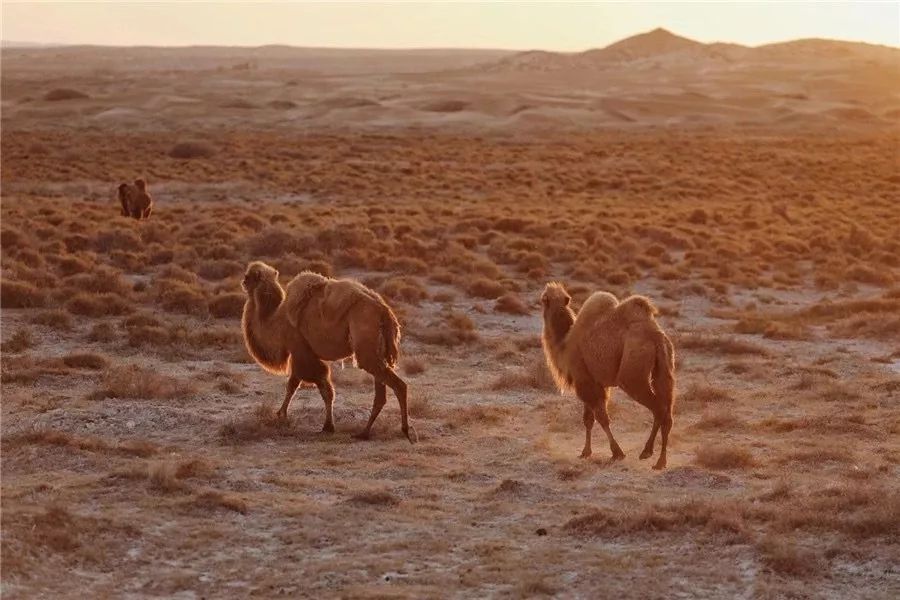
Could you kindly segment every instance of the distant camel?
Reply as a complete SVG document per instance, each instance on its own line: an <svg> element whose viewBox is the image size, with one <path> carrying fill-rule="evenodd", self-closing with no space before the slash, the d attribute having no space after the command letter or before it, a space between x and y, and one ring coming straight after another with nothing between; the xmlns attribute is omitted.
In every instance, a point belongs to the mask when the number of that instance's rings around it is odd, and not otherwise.
<svg viewBox="0 0 900 600"><path fill-rule="evenodd" d="M673 423L674 401L674 347L655 319L657 311L649 299L641 296L631 296L620 303L611 293L597 292L588 298L577 317L569 305L570 297L563 286L557 283L548 283L541 297L544 324L542 342L548 366L561 391L573 389L584 404L583 420L586 431L584 447L581 456L585 458L591 455L591 432L594 419L600 423L608 438L614 461L625 457L610 430L607 408L610 387L617 386L653 413L654 420L652 431L639 458L644 459L653 455L656 433L662 429L662 449L654 469L665 469L668 437Z"/></svg>
<svg viewBox="0 0 900 600"><path fill-rule="evenodd" d="M386 387L390 387L398 399L401 415L401 429L410 442L414 442L415 431L408 424L407 385L394 371L399 354L400 326L392 310L378 294L356 281L331 279L315 273L305 272L298 275L283 289L278 281L278 270L262 262L253 262L248 265L242 286L248 296L243 313L242 324L246 347L257 363L269 372L289 375L285 397L278 414L285 419L290 401L301 381L316 384L325 404L324 432L334 432L333 415L334 390L327 361L341 360L352 356L359 367L372 375L375 381L375 395L372 409L366 428L356 436L368 440L373 424L386 402Z"/></svg>
<svg viewBox="0 0 900 600"><path fill-rule="evenodd" d="M121 205L121 212L122 216L131 217L137 219L146 219L150 217L152 211L153 201L147 189L146 181L140 178L135 180L133 186L126 183L119 184L117 195Z"/></svg>

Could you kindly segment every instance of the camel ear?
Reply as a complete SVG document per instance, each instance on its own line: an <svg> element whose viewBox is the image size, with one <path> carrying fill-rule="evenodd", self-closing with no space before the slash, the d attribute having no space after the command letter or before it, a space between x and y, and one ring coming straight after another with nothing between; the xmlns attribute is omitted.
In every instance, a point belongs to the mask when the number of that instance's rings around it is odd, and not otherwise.
<svg viewBox="0 0 900 600"><path fill-rule="evenodd" d="M566 295L564 297L564 305L569 305L571 298L570 296Z"/></svg>

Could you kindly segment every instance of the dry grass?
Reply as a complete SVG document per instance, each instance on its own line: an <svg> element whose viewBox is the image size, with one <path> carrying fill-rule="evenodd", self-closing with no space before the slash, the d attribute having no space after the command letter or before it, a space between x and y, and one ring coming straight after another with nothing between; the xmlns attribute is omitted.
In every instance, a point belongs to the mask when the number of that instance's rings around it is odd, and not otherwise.
<svg viewBox="0 0 900 600"><path fill-rule="evenodd" d="M192 383L158 373L135 365L111 368L105 372L101 385L90 397L97 399L115 398L120 399L160 399L165 400L184 399L190 397L196 393L197 389Z"/></svg>
<svg viewBox="0 0 900 600"><path fill-rule="evenodd" d="M2 352L19 353L31 348L36 344L31 329L23 328L16 331L7 341L2 344Z"/></svg>
<svg viewBox="0 0 900 600"><path fill-rule="evenodd" d="M525 303L518 295L511 293L507 293L497 299L494 308L495 311L505 313L517 315L528 315L531 311Z"/></svg>
<svg viewBox="0 0 900 600"><path fill-rule="evenodd" d="M695 133L579 132L563 139L341 131L288 136L281 131L179 130L178 137L201 139L216 154L185 161L168 156L178 138L166 132L82 127L75 118L47 130L3 122L3 339L27 327L35 344L20 353L3 350L3 593L53 597L134 589L154 596L292 595L530 596L620 594L648 567L669 595L746 595L746 568L763 584L792 585L793 594L850 596L879 584L898 536L896 386L887 378L898 332L894 136L881 133L863 137ZM364 421L371 405L371 381L356 370L337 372L336 435L313 435L275 417L284 381L247 364L237 319L244 304L239 281L245 264L257 258L277 264L284 282L303 268L369 282L394 305L404 327L401 369L410 386L410 412L422 438L417 446L388 434L364 443L349 437L349 424ZM613 430L629 457L609 465L603 432L594 428L595 460L576 460L583 432L578 399L553 394L540 357L540 310L530 306L547 279L565 278L578 306L594 289L646 293L665 308L661 322L677 335L679 398L667 473L657 474L637 458L650 426L647 411L629 401L612 401ZM145 174L160 185L151 221L121 220L111 196L114 183ZM246 587L226 588L236 565L284 560L299 566L291 574L243 572ZM376 427L394 433L400 419L392 396ZM301 411L305 420L322 409L314 388ZM4 93L18 94L4 50ZM242 116L271 112L262 96ZM214 110L227 98L201 96Z"/></svg>
<svg viewBox="0 0 900 600"><path fill-rule="evenodd" d="M427 363L424 358L416 357L407 357L400 360L402 372L408 375L418 375L424 373L427 369Z"/></svg>
<svg viewBox="0 0 900 600"><path fill-rule="evenodd" d="M252 413L230 421L223 425L219 432L220 439L225 443L234 444L252 442L274 437L290 437L295 435L293 422L289 419L285 420L279 418L274 408L267 404L259 404Z"/></svg>
<svg viewBox="0 0 900 600"><path fill-rule="evenodd" d="M5 450L19 446L41 444L65 447L80 450L116 453L132 456L147 457L157 453L160 449L157 445L141 440L126 440L119 442L109 442L101 438L92 436L85 436L58 430L43 428L5 436L3 442Z"/></svg>
<svg viewBox="0 0 900 600"><path fill-rule="evenodd" d="M695 404L706 404L729 403L735 402L735 398L728 389L718 386L699 384L691 384L682 392L678 393L679 402L686 405Z"/></svg>
<svg viewBox="0 0 900 600"><path fill-rule="evenodd" d="M63 357L62 362L68 367L76 369L85 369L96 370L105 369L109 366L110 362L106 357L98 354L84 353L78 354L70 354Z"/></svg>
<svg viewBox="0 0 900 600"><path fill-rule="evenodd" d="M719 444L709 444L697 448L695 452L695 462L700 466L711 469L744 469L756 466L757 462L750 450L744 447Z"/></svg>
<svg viewBox="0 0 900 600"><path fill-rule="evenodd" d="M177 143L170 149L169 154L172 158L182 159L205 158L209 158L215 154L215 148L211 145L205 142L197 141L187 141Z"/></svg>

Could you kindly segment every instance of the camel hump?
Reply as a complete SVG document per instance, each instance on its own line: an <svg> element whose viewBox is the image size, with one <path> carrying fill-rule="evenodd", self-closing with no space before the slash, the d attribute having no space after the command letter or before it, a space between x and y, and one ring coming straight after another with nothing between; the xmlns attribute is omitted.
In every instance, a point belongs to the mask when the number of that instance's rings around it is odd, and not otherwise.
<svg viewBox="0 0 900 600"><path fill-rule="evenodd" d="M627 321L643 320L650 319L659 314L658 310L650 299L644 296L634 295L627 298L620 303L617 308L617 312Z"/></svg>
<svg viewBox="0 0 900 600"><path fill-rule="evenodd" d="M613 311L618 304L618 300L613 294L603 291L599 291L593 293L585 302L577 315L578 319L589 318L594 319L599 318Z"/></svg>
<svg viewBox="0 0 900 600"><path fill-rule="evenodd" d="M342 319L356 303L362 299L372 299L372 292L358 282L351 280L332 280L325 289L324 300L322 304L323 316L329 317L335 319Z"/></svg>
<svg viewBox="0 0 900 600"><path fill-rule="evenodd" d="M301 320L302 314L312 299L323 292L333 280L327 278L319 274L310 272L303 272L294 277L286 288L285 313L292 326L297 327Z"/></svg>

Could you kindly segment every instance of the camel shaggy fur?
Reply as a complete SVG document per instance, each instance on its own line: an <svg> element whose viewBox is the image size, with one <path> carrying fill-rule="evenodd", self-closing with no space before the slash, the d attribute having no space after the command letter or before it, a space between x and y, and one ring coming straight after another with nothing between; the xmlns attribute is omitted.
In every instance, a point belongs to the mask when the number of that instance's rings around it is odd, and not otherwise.
<svg viewBox="0 0 900 600"><path fill-rule="evenodd" d="M398 399L401 415L401 430L412 443L416 432L408 424L407 385L394 371L399 354L400 326L392 310L377 293L355 281L330 279L316 273L306 272L299 274L284 288L278 283L278 270L262 262L251 262L241 283L248 297L243 311L242 326L246 347L258 364L271 373L288 375L286 395L279 411L281 417L286 418L289 404L300 382L316 384L325 404L324 432L334 432L333 413L334 392L328 362L353 357L357 365L375 378L375 394L372 410L366 427L357 437L368 439L373 424L386 402L386 388L390 387Z"/></svg>
<svg viewBox="0 0 900 600"><path fill-rule="evenodd" d="M131 217L137 219L146 219L150 217L152 211L153 201L148 191L146 182L142 179L136 179L133 186L126 183L123 183L118 186L117 196L121 205L121 212L122 216Z"/></svg>
<svg viewBox="0 0 900 600"><path fill-rule="evenodd" d="M563 286L557 283L549 283L541 296L544 323L542 342L547 363L560 391L574 390L584 404L583 419L586 432L582 458L591 456L591 434L593 422L597 420L607 435L614 461L625 457L611 431L607 409L610 387L618 387L652 412L654 419L651 433L639 458L644 459L652 456L657 432L662 431L662 444L659 458L654 469L665 468L668 437L673 424L674 402L674 347L655 319L657 311L649 299L642 296L632 296L619 303L615 296L606 292L597 292L590 296L576 316L570 305L570 297Z"/></svg>

